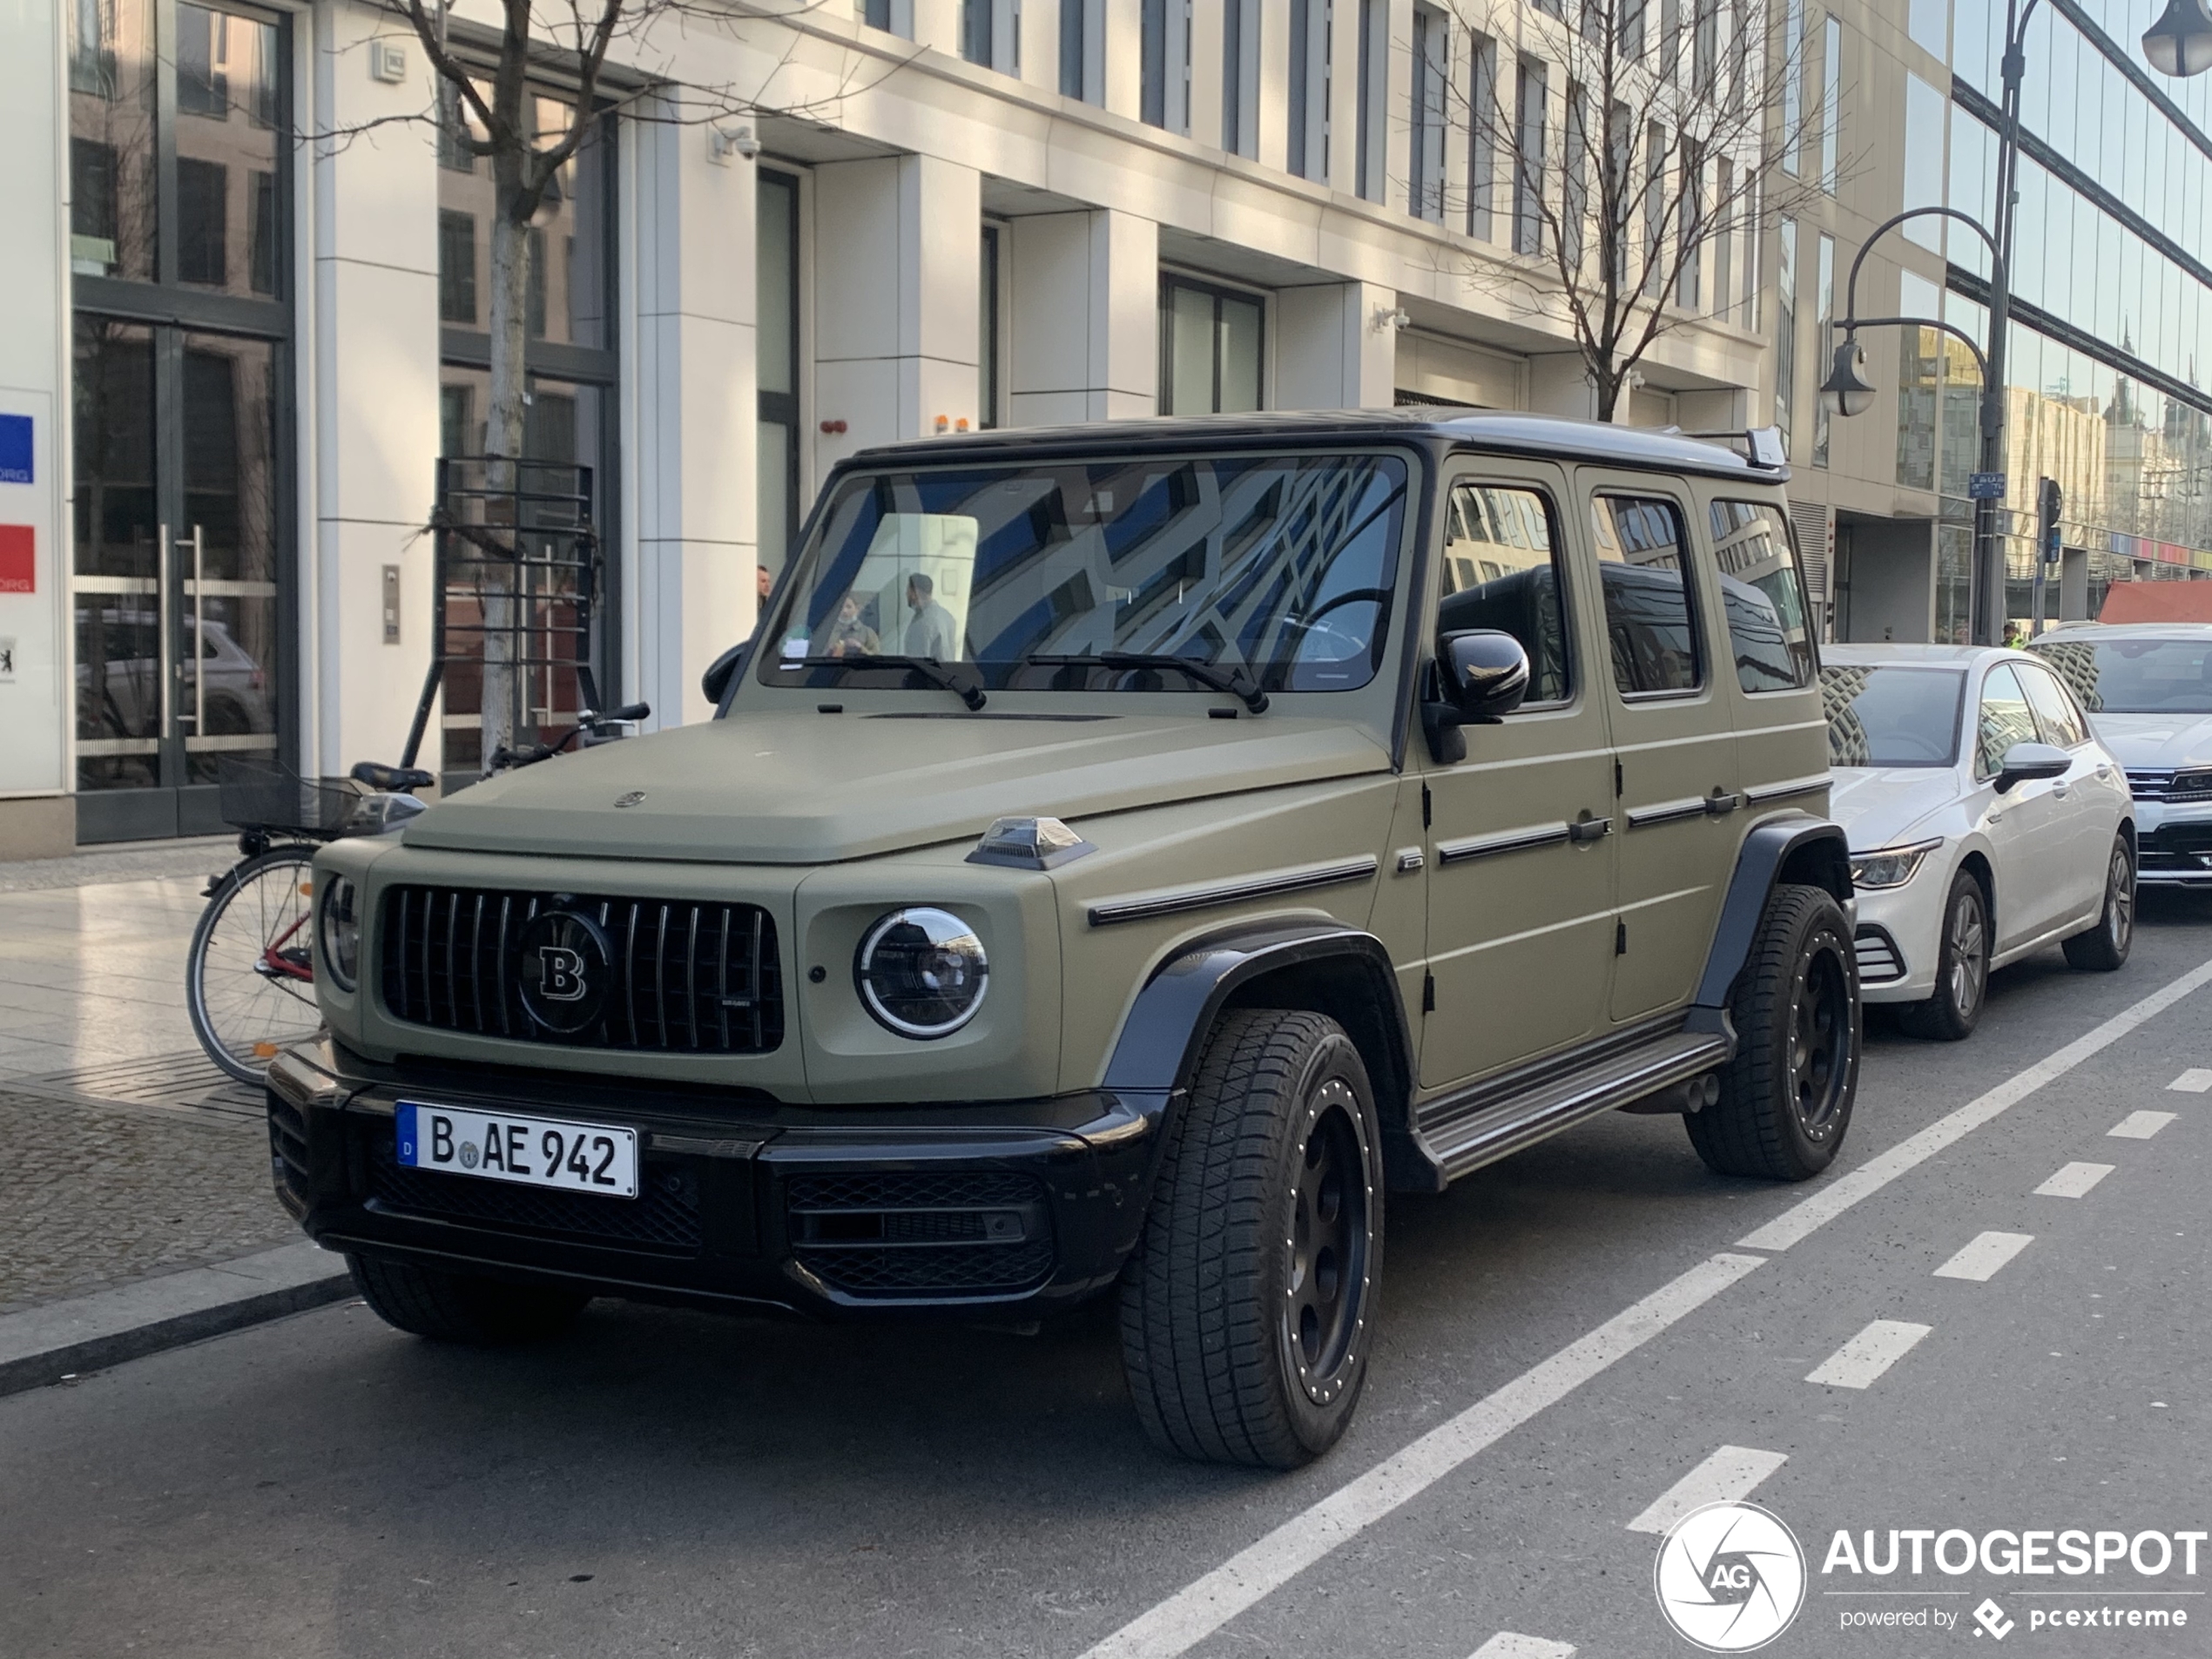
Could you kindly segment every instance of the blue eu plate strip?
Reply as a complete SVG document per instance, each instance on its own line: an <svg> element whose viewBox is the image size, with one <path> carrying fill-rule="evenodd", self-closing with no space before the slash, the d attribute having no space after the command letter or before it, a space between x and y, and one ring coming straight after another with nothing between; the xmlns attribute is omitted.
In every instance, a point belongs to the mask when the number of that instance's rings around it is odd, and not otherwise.
<svg viewBox="0 0 2212 1659"><path fill-rule="evenodd" d="M397 1163L402 1166L416 1166L418 1163L416 1153L416 1123L417 1108L415 1104L403 1103L397 1105L395 1113L397 1140Z"/></svg>

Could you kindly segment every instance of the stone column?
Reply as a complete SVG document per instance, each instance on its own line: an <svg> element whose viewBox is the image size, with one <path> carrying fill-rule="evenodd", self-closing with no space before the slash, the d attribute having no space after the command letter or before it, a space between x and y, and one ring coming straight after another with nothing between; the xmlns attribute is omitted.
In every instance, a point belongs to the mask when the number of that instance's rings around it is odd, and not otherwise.
<svg viewBox="0 0 2212 1659"><path fill-rule="evenodd" d="M1010 363L1008 368L1009 423L1035 425L1150 415L1157 411L1159 351L1157 226L1150 221L1109 210L1024 217L1012 224Z"/></svg>
<svg viewBox="0 0 2212 1659"><path fill-rule="evenodd" d="M1350 282L1283 289L1276 295L1276 363L1274 407L1283 409L1385 408L1393 405L1398 330L1380 319L1397 307L1396 291L1374 283Z"/></svg>

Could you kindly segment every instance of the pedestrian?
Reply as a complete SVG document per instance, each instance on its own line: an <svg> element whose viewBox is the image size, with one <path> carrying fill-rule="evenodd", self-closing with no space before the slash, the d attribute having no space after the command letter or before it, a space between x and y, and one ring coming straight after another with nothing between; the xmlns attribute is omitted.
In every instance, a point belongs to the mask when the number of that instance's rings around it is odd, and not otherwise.
<svg viewBox="0 0 2212 1659"><path fill-rule="evenodd" d="M2005 625L2003 643L2007 649L2020 649L2024 642L2024 633L2018 620L2008 619Z"/></svg>
<svg viewBox="0 0 2212 1659"><path fill-rule="evenodd" d="M873 656L880 653L880 640L877 633L862 620L862 603L857 592L848 591L840 603L840 611L830 629L826 648L819 654L833 657Z"/></svg>
<svg viewBox="0 0 2212 1659"><path fill-rule="evenodd" d="M953 619L948 610L934 598L934 581L928 575L916 571L907 578L905 600L914 614L903 636L906 656L944 661L958 660L960 654Z"/></svg>
<svg viewBox="0 0 2212 1659"><path fill-rule="evenodd" d="M768 568L764 563L757 565L757 597L759 603L765 605L771 596L773 585L773 578Z"/></svg>

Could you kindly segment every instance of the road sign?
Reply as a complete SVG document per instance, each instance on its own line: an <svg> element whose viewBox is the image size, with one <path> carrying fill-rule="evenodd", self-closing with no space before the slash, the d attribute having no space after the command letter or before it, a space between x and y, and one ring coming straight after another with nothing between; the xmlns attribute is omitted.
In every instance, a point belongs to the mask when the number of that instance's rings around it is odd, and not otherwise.
<svg viewBox="0 0 2212 1659"><path fill-rule="evenodd" d="M2000 472L1973 472L1968 477L1968 498L1977 501L1986 500L2003 500L2006 493L2006 475Z"/></svg>

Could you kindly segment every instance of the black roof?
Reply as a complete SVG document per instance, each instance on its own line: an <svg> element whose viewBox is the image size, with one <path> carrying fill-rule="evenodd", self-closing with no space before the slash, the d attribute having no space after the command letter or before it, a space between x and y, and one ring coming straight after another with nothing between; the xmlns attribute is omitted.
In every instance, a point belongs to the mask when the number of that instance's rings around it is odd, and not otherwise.
<svg viewBox="0 0 2212 1659"><path fill-rule="evenodd" d="M1329 440L1371 442L1382 438L1409 439L1466 450L1589 462L1642 469L1696 473L1764 482L1786 482L1787 468L1755 466L1722 440L1695 439L1672 428L1656 430L1517 412L1450 411L1419 407L1401 409L1296 412L1122 420L1053 427L1026 427L944 435L861 449L851 460L869 464L937 462L962 458L1000 461L1082 450L1090 454L1189 448L1193 445L1284 442L1303 446Z"/></svg>

